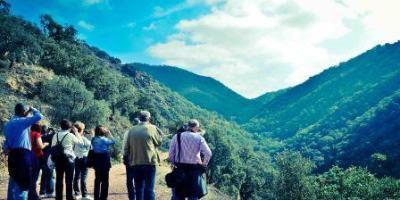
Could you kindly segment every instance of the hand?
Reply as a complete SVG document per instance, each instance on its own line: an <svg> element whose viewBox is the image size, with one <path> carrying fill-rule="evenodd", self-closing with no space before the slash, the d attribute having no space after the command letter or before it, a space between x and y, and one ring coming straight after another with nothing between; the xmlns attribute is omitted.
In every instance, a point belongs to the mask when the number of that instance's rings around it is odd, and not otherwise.
<svg viewBox="0 0 400 200"><path fill-rule="evenodd" d="M78 129L77 128L73 126L72 128L71 126L70 132L74 134L75 135L77 135L78 131Z"/></svg>
<svg viewBox="0 0 400 200"><path fill-rule="evenodd" d="M110 131L111 130L105 129L106 133L106 137L111 138L112 136L112 135Z"/></svg>
<svg viewBox="0 0 400 200"><path fill-rule="evenodd" d="M23 114L26 116L30 115L28 114L31 113L33 109L32 106L28 106L28 110Z"/></svg>
<svg viewBox="0 0 400 200"><path fill-rule="evenodd" d="M48 142L44 142L46 143L43 143L44 147L46 147L50 145Z"/></svg>

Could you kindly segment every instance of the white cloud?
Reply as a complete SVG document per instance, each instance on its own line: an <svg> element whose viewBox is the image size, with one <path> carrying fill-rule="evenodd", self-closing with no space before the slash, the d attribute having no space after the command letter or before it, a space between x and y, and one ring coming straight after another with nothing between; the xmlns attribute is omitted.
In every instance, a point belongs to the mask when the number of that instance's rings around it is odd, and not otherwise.
<svg viewBox="0 0 400 200"><path fill-rule="evenodd" d="M81 20L78 22L78 26L89 31L92 31L95 27L95 26L83 20Z"/></svg>
<svg viewBox="0 0 400 200"><path fill-rule="evenodd" d="M154 9L153 17L158 18L164 17L180 11L193 7L198 4L203 3L203 1L201 0L187 0L183 2L169 8L165 8L158 6L157 5Z"/></svg>
<svg viewBox="0 0 400 200"><path fill-rule="evenodd" d="M400 27L396 25L400 15L396 8L400 8L400 1L394 0L379 1L347 0L338 1L330 0L239 0L209 1L211 12L194 19L184 19L176 24L177 33L169 36L166 42L153 45L148 50L151 56L161 59L166 64L179 66L193 71L197 73L214 77L240 93L248 97L254 97L268 91L272 91L301 83L311 76L320 72L324 69L347 59L379 43L390 42L400 39Z"/></svg>
<svg viewBox="0 0 400 200"><path fill-rule="evenodd" d="M107 2L107 0L83 0L83 3L86 5L93 5Z"/></svg>
<svg viewBox="0 0 400 200"><path fill-rule="evenodd" d="M136 27L136 23L134 22L130 22L126 24L125 27L131 28L135 28Z"/></svg>
<svg viewBox="0 0 400 200"><path fill-rule="evenodd" d="M142 29L145 31L151 31L156 29L156 27L155 23L152 23L147 26L144 26Z"/></svg>

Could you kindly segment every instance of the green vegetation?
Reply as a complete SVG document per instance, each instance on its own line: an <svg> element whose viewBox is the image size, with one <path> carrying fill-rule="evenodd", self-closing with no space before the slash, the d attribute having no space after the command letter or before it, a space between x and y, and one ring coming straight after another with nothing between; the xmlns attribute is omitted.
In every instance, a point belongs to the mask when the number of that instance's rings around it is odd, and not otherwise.
<svg viewBox="0 0 400 200"><path fill-rule="evenodd" d="M204 77L176 67L166 66L154 66L137 63L127 65L136 70L144 72L148 74L158 81L186 98L195 104L205 109L219 113L227 118L234 118L238 113L238 108L240 108L248 101L245 98L228 88L218 81L209 77Z"/></svg>
<svg viewBox="0 0 400 200"><path fill-rule="evenodd" d="M267 93L255 99L247 99L233 91L217 80L209 77L198 75L180 68L169 66L156 66L139 63L131 63L133 64L128 64L124 67L130 67L136 70L144 72L172 90L178 93L196 105L207 110L214 111L221 115L227 119L239 122L246 122L260 110L260 109L277 95L282 93L285 90L271 93Z"/></svg>
<svg viewBox="0 0 400 200"><path fill-rule="evenodd" d="M75 120L81 120L90 127L100 123L110 127L118 141L112 152L113 159L120 160L122 134L129 128L139 109L148 109L153 115L153 122L161 127L167 134L163 148L168 148L168 143L178 126L193 117L198 118L206 131L205 138L210 144L213 154L208 173L210 183L233 198L250 199L400 199L400 181L385 176L400 176L398 145L400 141L400 63L398 59L400 54L400 43L377 47L356 58L330 69L298 86L273 93L269 93L253 100L247 100L233 92L215 80L195 75L180 69L167 67L153 67L142 64L123 65L120 60L95 47L76 39L76 30L71 26L61 26L48 15L41 16L41 27L9 14L10 6L5 1L0 0L0 127L8 120L16 102L32 103L47 115L46 123L56 127L59 120L66 117ZM222 116L245 124L240 125L226 120ZM214 112L207 111L201 108L219 112L221 116Z"/></svg>

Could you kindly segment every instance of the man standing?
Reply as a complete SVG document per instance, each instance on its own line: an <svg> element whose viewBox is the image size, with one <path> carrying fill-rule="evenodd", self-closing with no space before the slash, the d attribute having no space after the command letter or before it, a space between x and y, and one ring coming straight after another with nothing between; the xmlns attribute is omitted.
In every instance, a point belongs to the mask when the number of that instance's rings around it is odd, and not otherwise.
<svg viewBox="0 0 400 200"><path fill-rule="evenodd" d="M141 111L139 117L141 122L135 126L128 132L124 146L124 155L127 159L130 173L127 174L132 177L127 177L130 183L134 178L136 197L137 200L145 199L148 200L155 200L155 194L154 190L155 184L156 167L159 163L159 156L156 148L161 145L162 139L162 135L159 133L158 128L150 123L151 114L147 111ZM130 198L132 198L133 194L129 194Z"/></svg>
<svg viewBox="0 0 400 200"><path fill-rule="evenodd" d="M174 196L175 200L184 200L186 197L190 200L197 200L203 196L204 192L199 184L202 180L202 176L205 171L205 169L211 159L212 153L207 143L201 134L200 125L199 121L195 119L191 119L188 123L188 130L184 132L176 134L171 141L169 152L169 159L173 164L176 168L180 168L185 172L185 176L186 180L185 184L174 188Z"/></svg>
<svg viewBox="0 0 400 200"><path fill-rule="evenodd" d="M27 199L28 192L30 185L30 178L26 178L32 176L31 167L32 169L31 151L30 130L30 126L36 123L42 119L43 115L36 109L32 107L28 107L20 103L15 106L15 114L5 126L5 149L9 151L8 164L9 176L10 174L8 189L7 199L12 200ZM32 116L28 117L31 112Z"/></svg>

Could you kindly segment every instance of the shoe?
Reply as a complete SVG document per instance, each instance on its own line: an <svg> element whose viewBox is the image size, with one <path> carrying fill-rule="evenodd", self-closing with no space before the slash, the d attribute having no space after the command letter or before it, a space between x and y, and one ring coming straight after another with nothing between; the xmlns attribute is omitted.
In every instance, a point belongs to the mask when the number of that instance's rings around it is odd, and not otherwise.
<svg viewBox="0 0 400 200"><path fill-rule="evenodd" d="M39 197L42 198L46 198L47 195L45 194L40 194Z"/></svg>
<svg viewBox="0 0 400 200"><path fill-rule="evenodd" d="M89 196L84 196L86 197L82 197L82 200L93 200L93 198Z"/></svg>
<svg viewBox="0 0 400 200"><path fill-rule="evenodd" d="M77 194L76 196L75 194L75 199L81 199L83 197L79 194Z"/></svg>
<svg viewBox="0 0 400 200"><path fill-rule="evenodd" d="M46 194L44 198L54 198L57 196L53 193L51 194Z"/></svg>

